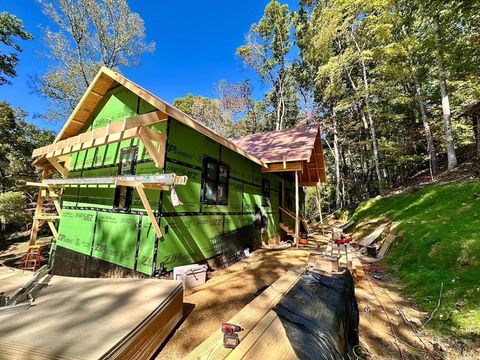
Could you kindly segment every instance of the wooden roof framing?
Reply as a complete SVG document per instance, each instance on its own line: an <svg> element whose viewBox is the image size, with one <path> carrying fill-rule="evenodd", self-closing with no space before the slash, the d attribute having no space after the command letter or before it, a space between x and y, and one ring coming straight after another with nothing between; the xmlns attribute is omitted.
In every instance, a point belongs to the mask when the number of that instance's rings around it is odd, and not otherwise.
<svg viewBox="0 0 480 360"><path fill-rule="evenodd" d="M89 121L94 110L101 100L108 92L112 88L119 85L123 86L168 116L170 116L217 142L262 166L267 166L262 161L235 144L181 111L141 87L118 73L106 67L102 67L96 76L56 138L54 143L79 134L85 124Z"/></svg>
<svg viewBox="0 0 480 360"><path fill-rule="evenodd" d="M262 166L264 172L299 171L300 185L307 186L326 181L325 168L319 128L317 124L285 130L251 135L238 139L227 139L204 125L113 70L102 67L92 82L52 144L35 150L33 154L37 158L34 162L34 166L41 167L54 168L60 171L62 167L61 163L66 160L61 157L75 149L82 150L91 145L102 144L101 139L107 139L103 130L98 129L81 135L82 130L90 120L95 109L110 90L118 86L122 86L156 108L156 112L137 116L130 119L125 119L122 125L111 124L107 130L120 126L126 127L121 130L122 134L128 133L130 127L141 126L146 128L136 132L135 137L143 132L145 138L151 142L153 134L145 126L152 123L165 120L171 117L237 153ZM95 136L100 133L98 141ZM150 143L144 145L149 149ZM116 136L110 136L113 141Z"/></svg>

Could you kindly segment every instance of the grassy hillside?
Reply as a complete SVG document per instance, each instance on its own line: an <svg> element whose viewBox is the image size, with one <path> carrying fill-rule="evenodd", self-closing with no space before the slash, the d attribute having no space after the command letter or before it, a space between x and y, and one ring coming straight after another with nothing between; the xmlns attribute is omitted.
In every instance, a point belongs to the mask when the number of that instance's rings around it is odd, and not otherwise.
<svg viewBox="0 0 480 360"><path fill-rule="evenodd" d="M381 218L400 221L398 231L404 233L403 239L392 246L384 262L391 272L400 278L405 287L405 291L409 295L429 313L436 307L442 281L444 286L441 304L430 324L440 331L465 335L480 335L480 180L458 184L435 185L411 192L370 200L361 204L354 213L354 220L359 224L371 222Z"/></svg>

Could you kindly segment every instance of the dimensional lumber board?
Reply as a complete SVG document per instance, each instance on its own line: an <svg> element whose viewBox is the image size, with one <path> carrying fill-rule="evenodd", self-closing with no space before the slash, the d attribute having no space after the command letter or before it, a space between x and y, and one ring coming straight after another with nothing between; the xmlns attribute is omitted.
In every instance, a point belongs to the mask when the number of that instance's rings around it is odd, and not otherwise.
<svg viewBox="0 0 480 360"><path fill-rule="evenodd" d="M300 265L292 268L241 310L230 319L224 322L232 323L240 326L245 330L239 333L241 342L250 332L269 312L288 291L293 287L300 277L305 269L305 266ZM224 359L231 353L231 349L227 349L223 347L223 335L220 329L218 329L188 355L185 359Z"/></svg>
<svg viewBox="0 0 480 360"><path fill-rule="evenodd" d="M387 225L383 225L379 227L367 236L360 241L359 245L362 246L368 246L372 243L383 233L386 228Z"/></svg>
<svg viewBox="0 0 480 360"><path fill-rule="evenodd" d="M284 327L277 314L271 309L267 314L252 330L242 341L226 358L227 360L268 359L291 360L298 359L292 347L288 338Z"/></svg>
<svg viewBox="0 0 480 360"><path fill-rule="evenodd" d="M146 279L96 279L53 276L37 295L34 306L25 311L2 316L0 323L0 360L3 354L8 354L7 359L25 360L30 359L83 359L150 359L183 316L183 291L181 281Z"/></svg>

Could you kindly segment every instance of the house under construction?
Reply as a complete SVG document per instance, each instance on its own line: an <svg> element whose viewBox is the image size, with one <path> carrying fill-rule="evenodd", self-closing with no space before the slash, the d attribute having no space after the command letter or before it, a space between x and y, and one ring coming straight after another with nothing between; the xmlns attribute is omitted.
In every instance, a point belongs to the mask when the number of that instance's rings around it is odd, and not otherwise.
<svg viewBox="0 0 480 360"><path fill-rule="evenodd" d="M39 225L47 222L55 237L53 249L53 272L73 276L100 276L110 271L137 272L148 276L171 270L176 266L195 263L210 259L224 265L234 261L245 248L254 248L288 233L299 243L304 186L313 186L325 181L325 169L319 127L313 125L282 131L251 135L235 140L226 139L116 72L104 67L99 72L52 144L35 150L33 154L35 166L43 170L42 181L34 184L40 188L31 236L31 245L35 243ZM254 225L254 214L262 212L265 227L262 232ZM56 213L45 213L42 206L47 198L55 203Z"/></svg>

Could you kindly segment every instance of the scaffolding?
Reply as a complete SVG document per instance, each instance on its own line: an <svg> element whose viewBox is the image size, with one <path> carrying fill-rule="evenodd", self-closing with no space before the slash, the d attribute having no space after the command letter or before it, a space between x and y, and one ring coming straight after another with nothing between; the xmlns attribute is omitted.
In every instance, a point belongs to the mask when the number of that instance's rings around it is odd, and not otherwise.
<svg viewBox="0 0 480 360"><path fill-rule="evenodd" d="M58 232L55 226L55 221L61 218L61 207L59 201L62 195L62 190L65 186L86 185L110 185L130 187L135 188L150 219L158 238L163 237L158 222L145 194L144 190L149 189L163 191L169 191L177 185L186 185L188 180L187 176L178 176L175 174L154 174L154 175L103 177L60 179L45 179L40 182L28 182L27 185L39 187L39 197L33 221L32 232L30 241L30 245L35 244L36 237L41 220L46 221L50 228L55 239L58 239ZM53 201L57 213L52 214L43 212L43 202L49 198Z"/></svg>
<svg viewBox="0 0 480 360"><path fill-rule="evenodd" d="M186 185L188 178L174 174L128 175L112 177L69 178L71 154L135 138L139 139L154 162L157 168L162 169L164 165L166 145L166 135L160 133L149 128L148 126L167 120L166 114L160 110L140 115L117 122L61 140L57 141L52 144L35 149L32 154L35 166L43 169L41 182L28 182L27 185L39 187L39 189L30 238L30 245L34 245L36 240L41 221L46 221L55 239L59 236L55 223L61 216L62 210L60 202L64 186L99 185L110 185L130 187L136 190L158 238L163 237L158 222L145 194L145 189L164 191L169 191L177 185ZM44 213L43 206L46 199L51 199L55 205L56 213ZM48 179L49 172L54 169L63 177L56 179Z"/></svg>

